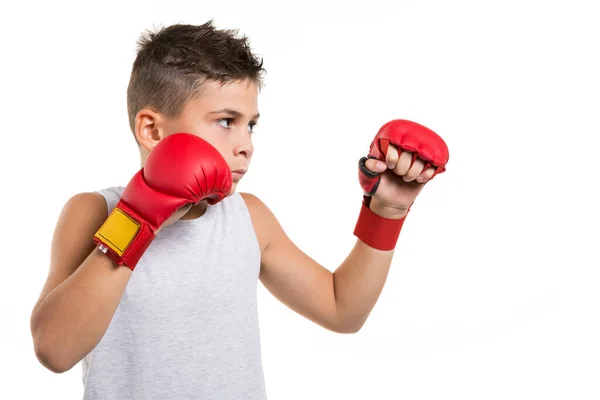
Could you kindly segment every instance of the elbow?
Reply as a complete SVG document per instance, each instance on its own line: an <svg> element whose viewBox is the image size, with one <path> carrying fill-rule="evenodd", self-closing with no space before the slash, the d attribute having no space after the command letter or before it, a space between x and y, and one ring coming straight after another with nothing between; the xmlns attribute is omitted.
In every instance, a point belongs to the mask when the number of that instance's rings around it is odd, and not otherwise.
<svg viewBox="0 0 600 400"><path fill-rule="evenodd" d="M60 356L57 351L50 346L43 343L39 341L34 341L34 348L35 354L39 362L46 368L52 372L57 374L61 374L70 370L74 366L70 363L66 362L65 358Z"/></svg>
<svg viewBox="0 0 600 400"><path fill-rule="evenodd" d="M355 313L354 314L347 312L338 309L335 313L330 320L331 324L331 330L336 333L343 334L356 334L361 330L365 323L369 315L362 315Z"/></svg>
<svg viewBox="0 0 600 400"><path fill-rule="evenodd" d="M68 362L67 358L62 350L61 351L62 346L59 346L50 339L47 333L47 328L44 323L44 319L38 311L36 306L32 312L30 318L30 330L33 342L33 349L36 357L40 364L52 372L59 374L69 371L75 364Z"/></svg>
<svg viewBox="0 0 600 400"><path fill-rule="evenodd" d="M334 329L335 332L341 334L355 334L359 332L363 326L365 322L361 322L355 323L348 322L346 323L340 323L336 325L336 329Z"/></svg>
<svg viewBox="0 0 600 400"><path fill-rule="evenodd" d="M336 330L337 333L342 334L355 334L359 332L361 328L362 327L349 327L345 328Z"/></svg>
<svg viewBox="0 0 600 400"><path fill-rule="evenodd" d="M48 338L41 326L39 326L38 321L34 316L32 316L31 323L31 330L34 352L37 359L44 367L53 372L59 374L69 371L73 366L74 364L68 362L66 357L57 345L50 340Z"/></svg>

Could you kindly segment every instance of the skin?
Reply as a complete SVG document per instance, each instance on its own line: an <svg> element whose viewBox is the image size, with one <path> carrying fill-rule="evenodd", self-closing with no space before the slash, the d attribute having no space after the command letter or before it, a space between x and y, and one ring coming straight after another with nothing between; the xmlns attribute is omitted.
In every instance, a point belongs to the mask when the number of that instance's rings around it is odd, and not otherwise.
<svg viewBox="0 0 600 400"><path fill-rule="evenodd" d="M95 249L92 238L109 214L103 197L95 193L80 193L67 201L58 220L54 233L48 277L31 315L31 329L35 351L40 363L56 373L68 371L96 346L106 331L132 273L128 268L118 267L107 257ZM312 259L291 241L269 208L255 194L241 193L249 211L261 251L260 281L274 296L291 309L322 327L338 333L355 333L361 329L378 299L387 278L394 251L381 251L370 247L359 239L344 261L332 272ZM257 85L250 81L229 82L223 85L209 81L204 84L199 98L188 102L179 116L171 119L149 108L137 112L135 135L140 146L141 167L149 153L164 137L179 132L189 132L206 140L220 152L232 170L249 169L254 149L251 130L259 118ZM399 151L391 144L384 162L369 159L365 165L371 171L382 172L380 185L370 204L372 211L385 218L402 219L434 171L432 167L422 172L425 163L417 158L411 167L412 153ZM200 219L208 207L205 201L195 206L185 206L168 219L163 226L180 219ZM234 179L231 194L236 190L239 179Z"/></svg>

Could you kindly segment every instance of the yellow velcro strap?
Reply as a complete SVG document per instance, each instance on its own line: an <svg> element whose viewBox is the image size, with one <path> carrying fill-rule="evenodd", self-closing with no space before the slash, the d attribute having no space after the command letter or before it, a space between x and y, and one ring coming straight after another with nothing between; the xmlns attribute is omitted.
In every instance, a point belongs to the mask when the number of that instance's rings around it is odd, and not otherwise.
<svg viewBox="0 0 600 400"><path fill-rule="evenodd" d="M140 224L124 212L118 208L114 208L108 218L95 235L100 238L103 242L120 256L123 254L127 247L135 237L140 229Z"/></svg>

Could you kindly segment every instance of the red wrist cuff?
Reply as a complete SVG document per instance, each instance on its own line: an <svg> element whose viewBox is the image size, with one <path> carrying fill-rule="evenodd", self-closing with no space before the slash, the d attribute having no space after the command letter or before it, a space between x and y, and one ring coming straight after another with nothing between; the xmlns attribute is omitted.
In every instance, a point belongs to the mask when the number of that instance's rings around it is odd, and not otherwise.
<svg viewBox="0 0 600 400"><path fill-rule="evenodd" d="M375 214L369 207L370 198L365 195L354 233L355 235L366 244L376 249L386 251L394 249L398 240L401 229L405 220L406 216L400 219L388 219Z"/></svg>
<svg viewBox="0 0 600 400"><path fill-rule="evenodd" d="M142 256L155 237L154 228L124 203L120 201L110 214L108 218L94 236L94 243L100 246L102 251L118 265L124 265L133 271Z"/></svg>

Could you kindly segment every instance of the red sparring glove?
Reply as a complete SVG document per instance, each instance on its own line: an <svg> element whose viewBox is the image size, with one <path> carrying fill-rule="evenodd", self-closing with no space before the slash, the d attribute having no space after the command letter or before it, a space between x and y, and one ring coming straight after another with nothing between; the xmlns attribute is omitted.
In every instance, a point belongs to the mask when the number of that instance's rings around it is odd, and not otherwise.
<svg viewBox="0 0 600 400"><path fill-rule="evenodd" d="M199 137L188 133L175 133L161 140L148 156L145 165L131 180L125 189L120 200L94 237L94 242L113 260L119 265L125 265L133 271L139 260L155 237L154 232L178 209L190 203L195 205L206 198L209 204L216 204L229 194L232 184L232 177L228 164L214 147Z"/></svg>
<svg viewBox="0 0 600 400"><path fill-rule="evenodd" d="M417 123L406 120L397 119L384 124L380 129L371 144L368 157L362 157L359 161L359 181L365 193L361 210L355 229L354 234L369 246L381 250L391 250L395 248L405 217L397 220L387 219L379 216L370 210L369 206L371 197L376 191L380 182L380 174L369 171L365 166L365 161L370 158L378 159L385 162L388 147L390 143L397 146L399 154L403 151L413 152L411 167L417 157L427 162L422 171L432 166L435 167L434 176L445 171L449 156L449 152L447 146L441 137L431 130Z"/></svg>

